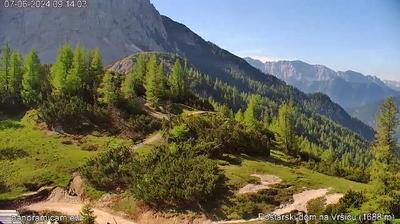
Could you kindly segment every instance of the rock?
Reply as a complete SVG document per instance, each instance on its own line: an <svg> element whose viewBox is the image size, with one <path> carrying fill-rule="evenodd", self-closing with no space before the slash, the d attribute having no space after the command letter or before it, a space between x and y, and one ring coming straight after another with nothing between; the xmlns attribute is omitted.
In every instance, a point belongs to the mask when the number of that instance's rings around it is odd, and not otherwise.
<svg viewBox="0 0 400 224"><path fill-rule="evenodd" d="M149 0L88 0L89 4L87 8L83 9L10 9L0 8L0 44L9 43L11 48L16 48L26 54L32 47L38 51L40 59L44 63L52 63L60 46L67 42L74 44L80 43L83 47L91 49L98 47L104 52L103 57L104 61L108 63L142 50L153 50L160 51L164 50L163 44L166 44L167 35L161 17Z"/></svg>
<svg viewBox="0 0 400 224"><path fill-rule="evenodd" d="M78 173L74 173L71 181L70 184L68 193L71 195L77 196L78 198L83 199L85 195L84 196L85 191L85 187L84 182L81 177Z"/></svg>

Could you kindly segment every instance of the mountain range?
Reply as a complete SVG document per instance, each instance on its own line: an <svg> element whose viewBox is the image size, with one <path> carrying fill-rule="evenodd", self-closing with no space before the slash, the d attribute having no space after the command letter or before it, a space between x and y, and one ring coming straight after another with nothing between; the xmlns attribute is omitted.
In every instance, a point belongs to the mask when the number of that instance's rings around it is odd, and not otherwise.
<svg viewBox="0 0 400 224"><path fill-rule="evenodd" d="M381 100L389 96L396 96L400 95L399 83L383 81L375 76L365 75L351 70L345 71L335 71L323 65L312 65L299 60L293 61L262 62L248 57L244 59L255 67L265 73L274 75L289 84L294 86L307 93L321 92L326 94L335 102L347 109L354 108L370 104Z"/></svg>
<svg viewBox="0 0 400 224"><path fill-rule="evenodd" d="M202 72L210 75L214 78L234 86L240 91L248 91L248 86L243 85L243 78L263 84L263 95L277 104L293 99L298 105L307 105L307 110L326 117L362 136L367 139L371 139L375 133L372 129L360 121L351 117L343 108L329 99L326 95L318 94L307 94L289 85L272 75L267 75L240 58L210 42L205 40L192 31L188 27L160 14L148 0L91 0L88 8L82 9L61 10L53 9L39 9L35 10L23 9L11 10L0 8L0 38L0 44L8 43L11 48L15 48L25 53L31 48L36 48L43 63L52 63L61 45L67 42L74 44L80 43L85 48L100 48L103 54L104 62L108 64L139 51L156 51L173 53L187 60L195 68ZM329 69L320 76L331 75ZM374 83L371 89L381 87ZM391 93L396 91L387 89ZM343 98L348 98L345 94Z"/></svg>

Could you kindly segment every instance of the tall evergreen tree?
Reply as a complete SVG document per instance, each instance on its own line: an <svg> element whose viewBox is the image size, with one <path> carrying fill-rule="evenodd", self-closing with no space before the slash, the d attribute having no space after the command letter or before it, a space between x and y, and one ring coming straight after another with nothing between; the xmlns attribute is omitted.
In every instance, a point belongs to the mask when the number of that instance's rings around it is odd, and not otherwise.
<svg viewBox="0 0 400 224"><path fill-rule="evenodd" d="M31 49L25 60L24 73L22 79L22 87L21 94L23 101L26 105L32 105L38 103L40 99L40 94L41 72L41 67L40 60L37 54L35 49Z"/></svg>
<svg viewBox="0 0 400 224"><path fill-rule="evenodd" d="M52 89L55 94L64 94L66 93L67 85L66 81L71 69L73 60L73 52L70 45L66 44L60 49L55 62L51 68L51 81Z"/></svg>
<svg viewBox="0 0 400 224"><path fill-rule="evenodd" d="M9 83L10 63L10 50L9 45L5 44L2 49L0 61L0 103L6 103L9 97Z"/></svg>
<svg viewBox="0 0 400 224"><path fill-rule="evenodd" d="M20 103L20 97L22 86L22 78L24 71L22 58L18 51L14 50L11 55L10 60L10 66L9 79L8 83L9 85L8 90L9 88L9 94L11 98L12 104L15 104Z"/></svg>
<svg viewBox="0 0 400 224"><path fill-rule="evenodd" d="M235 120L239 122L243 122L243 118L244 120L243 115L242 109L239 109L235 115Z"/></svg>
<svg viewBox="0 0 400 224"><path fill-rule="evenodd" d="M127 74L127 75L121 85L121 91L125 99L130 99L137 95L141 95L145 94L145 91L143 87L144 85L144 81L146 73L146 59L144 55L145 54L139 54L137 58L137 60L133 67L131 72Z"/></svg>
<svg viewBox="0 0 400 224"><path fill-rule="evenodd" d="M103 72L102 56L101 55L100 49L96 48L89 53L87 55L87 66L86 66L88 70L87 72L86 89L86 93L90 95L94 98L94 95L101 81Z"/></svg>
<svg viewBox="0 0 400 224"><path fill-rule="evenodd" d="M116 85L115 80L115 78L111 72L106 72L103 77L99 88L98 89L98 94L99 96L98 101L101 103L108 105L112 105L116 103L118 99L118 94Z"/></svg>
<svg viewBox="0 0 400 224"><path fill-rule="evenodd" d="M89 81L87 71L86 55L85 51L81 48L80 44L78 44L73 55L73 58L70 72L67 76L66 81L66 90L67 94L72 95L82 94L84 89L89 86Z"/></svg>
<svg viewBox="0 0 400 224"><path fill-rule="evenodd" d="M183 68L179 59L177 59L174 64L171 75L169 76L169 80L171 91L171 96L177 99L182 99L184 98L188 91L189 86L188 88L187 78L185 73L185 69Z"/></svg>
<svg viewBox="0 0 400 224"><path fill-rule="evenodd" d="M256 128L257 124L256 114L257 98L255 95L251 96L249 101L247 107L246 111L244 112L243 119L244 123L249 127L254 128Z"/></svg>
<svg viewBox="0 0 400 224"><path fill-rule="evenodd" d="M155 55L152 55L149 60L149 61L147 65L147 70L145 79L146 99L155 104L157 104L160 99L157 93L157 81L158 83L157 76L157 60Z"/></svg>
<svg viewBox="0 0 400 224"><path fill-rule="evenodd" d="M398 116L399 112L393 98L391 96L383 103L377 116L376 139L375 144L372 149L372 151L374 158L371 167L371 178L373 187L372 194L372 199L366 206L367 211L395 214L400 217L400 163L395 151L398 151L397 139L395 135L399 125L399 120Z"/></svg>
<svg viewBox="0 0 400 224"><path fill-rule="evenodd" d="M297 137L295 133L295 110L292 102L288 103L281 104L275 126L276 132L276 136L277 144L281 150L291 155L296 155L298 149L297 144Z"/></svg>

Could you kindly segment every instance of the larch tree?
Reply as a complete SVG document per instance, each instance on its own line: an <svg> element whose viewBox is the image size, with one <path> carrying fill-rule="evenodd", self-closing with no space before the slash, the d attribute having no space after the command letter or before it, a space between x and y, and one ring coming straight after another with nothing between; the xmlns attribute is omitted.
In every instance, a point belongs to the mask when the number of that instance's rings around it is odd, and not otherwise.
<svg viewBox="0 0 400 224"><path fill-rule="evenodd" d="M246 109L243 115L243 121L248 127L253 128L255 129L257 125L256 112L256 107L258 103L257 97L253 95L254 96L251 96Z"/></svg>
<svg viewBox="0 0 400 224"><path fill-rule="evenodd" d="M179 59L177 59L174 64L171 75L169 77L170 88L172 97L176 98L177 99L183 99L185 96L188 90L188 85L186 79L185 69L183 68Z"/></svg>
<svg viewBox="0 0 400 224"><path fill-rule="evenodd" d="M379 212L387 214L394 214L398 216L400 215L400 163L396 153L398 149L397 139L395 135L399 125L399 113L398 108L392 97L388 97L382 105L376 120L376 137L374 146L372 148L373 159L371 167L370 167L371 181L373 188L371 194L372 199L365 206L367 211Z"/></svg>
<svg viewBox="0 0 400 224"><path fill-rule="evenodd" d="M99 87L97 91L99 96L98 101L103 104L108 105L112 105L116 103L118 99L118 94L116 85L115 80L115 78L111 72L106 72L103 77Z"/></svg>
<svg viewBox="0 0 400 224"><path fill-rule="evenodd" d="M51 80L50 82L52 87L53 93L62 95L66 93L67 85L66 83L67 77L70 72L72 65L74 55L71 47L69 44L65 44L59 51L55 62L52 66L51 69Z"/></svg>
<svg viewBox="0 0 400 224"><path fill-rule="evenodd" d="M152 55L149 60L147 64L147 69L144 86L146 90L146 99L154 104L157 104L160 99L159 98L157 92L157 81L158 83L157 76L157 60L155 55Z"/></svg>
<svg viewBox="0 0 400 224"><path fill-rule="evenodd" d="M2 48L2 52L0 60L0 103L6 103L9 97L9 82L10 62L10 49L9 47L6 43Z"/></svg>
<svg viewBox="0 0 400 224"><path fill-rule="evenodd" d="M283 151L291 155L297 155L298 146L297 137L295 133L295 109L292 102L281 104L275 126L276 136L276 142L279 148Z"/></svg>
<svg viewBox="0 0 400 224"><path fill-rule="evenodd" d="M145 90L143 89L145 76L146 74L146 59L144 55L143 54L139 54L135 63L131 71L126 76L121 85L121 92L124 98L127 99L131 99L135 97L137 95L141 95L145 94Z"/></svg>
<svg viewBox="0 0 400 224"><path fill-rule="evenodd" d="M85 51L81 48L80 44L78 44L73 55L73 58L70 72L67 76L66 81L66 90L67 94L72 95L78 95L83 93L83 91L87 86L89 81L88 78L87 70L86 55Z"/></svg>
<svg viewBox="0 0 400 224"><path fill-rule="evenodd" d="M88 54L87 65L88 70L87 85L87 89L90 93L94 93L98 87L100 82L101 81L104 68L103 69L102 58L101 53L99 48L96 48Z"/></svg>
<svg viewBox="0 0 400 224"><path fill-rule="evenodd" d="M40 99L40 95L41 71L41 67L40 60L37 54L35 49L31 49L25 60L24 71L24 73L22 77L22 87L21 94L23 101L26 105L33 105L38 103Z"/></svg>
<svg viewBox="0 0 400 224"><path fill-rule="evenodd" d="M243 122L243 114L242 109L239 109L235 115L235 120L239 122Z"/></svg>
<svg viewBox="0 0 400 224"><path fill-rule="evenodd" d="M11 103L14 104L20 103L20 96L22 88L22 78L24 71L22 58L18 51L14 50L11 55L10 60L10 61L9 82L8 80L9 87L8 87L10 98L11 96Z"/></svg>

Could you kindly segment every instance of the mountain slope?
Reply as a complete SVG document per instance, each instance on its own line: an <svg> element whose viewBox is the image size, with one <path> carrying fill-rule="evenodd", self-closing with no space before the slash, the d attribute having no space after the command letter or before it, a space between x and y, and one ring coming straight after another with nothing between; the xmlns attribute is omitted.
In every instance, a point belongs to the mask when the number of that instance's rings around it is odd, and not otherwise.
<svg viewBox="0 0 400 224"><path fill-rule="evenodd" d="M61 9L11 9L0 8L0 44L8 43L11 48L16 48L24 53L28 52L30 48L36 48L39 53L41 61L45 63L52 63L57 51L60 46L66 42L74 44L79 43L89 49L99 47L103 53L103 58L106 63L109 63L134 52L146 50L165 50L166 43L166 32L162 22L161 16L148 0L90 0L89 8L81 9L71 9L59 11Z"/></svg>
<svg viewBox="0 0 400 224"><path fill-rule="evenodd" d="M16 48L23 52L27 52L30 47L36 48L43 62L52 63L51 59L55 57L58 48L63 42L80 43L87 48L99 47L102 51L106 64L137 51L156 51L171 52L189 60L198 70L230 84L242 91L248 90L250 86L244 86L242 80L249 77L251 81L260 81L263 85L263 95L278 104L291 99L295 101L300 105L309 105L309 109L314 112L323 115L352 130L365 138L370 139L373 135L373 130L361 122L352 118L341 108L326 98L312 98L297 89L287 85L282 81L271 75L266 75L250 65L244 60L213 44L204 40L185 26L159 14L151 4L149 0L92 0L88 9L65 10L61 15L58 10L47 9L39 10L19 10L15 11L0 9L0 23L5 25L0 26L0 44L7 42L11 47ZM329 109L321 109L323 105ZM50 25L47 21L53 21Z"/></svg>
<svg viewBox="0 0 400 224"><path fill-rule="evenodd" d="M336 72L323 65L311 65L301 61L282 61L261 63L263 62L250 58L245 58L248 62L265 73L274 75L288 83L295 86L301 90L308 93L321 92L326 94L331 97L333 101L338 103L345 108L358 107L372 102L381 100L389 96L393 96L400 95L400 92L396 91L385 84L383 81L376 77L372 76L366 76L360 73L352 71Z"/></svg>

